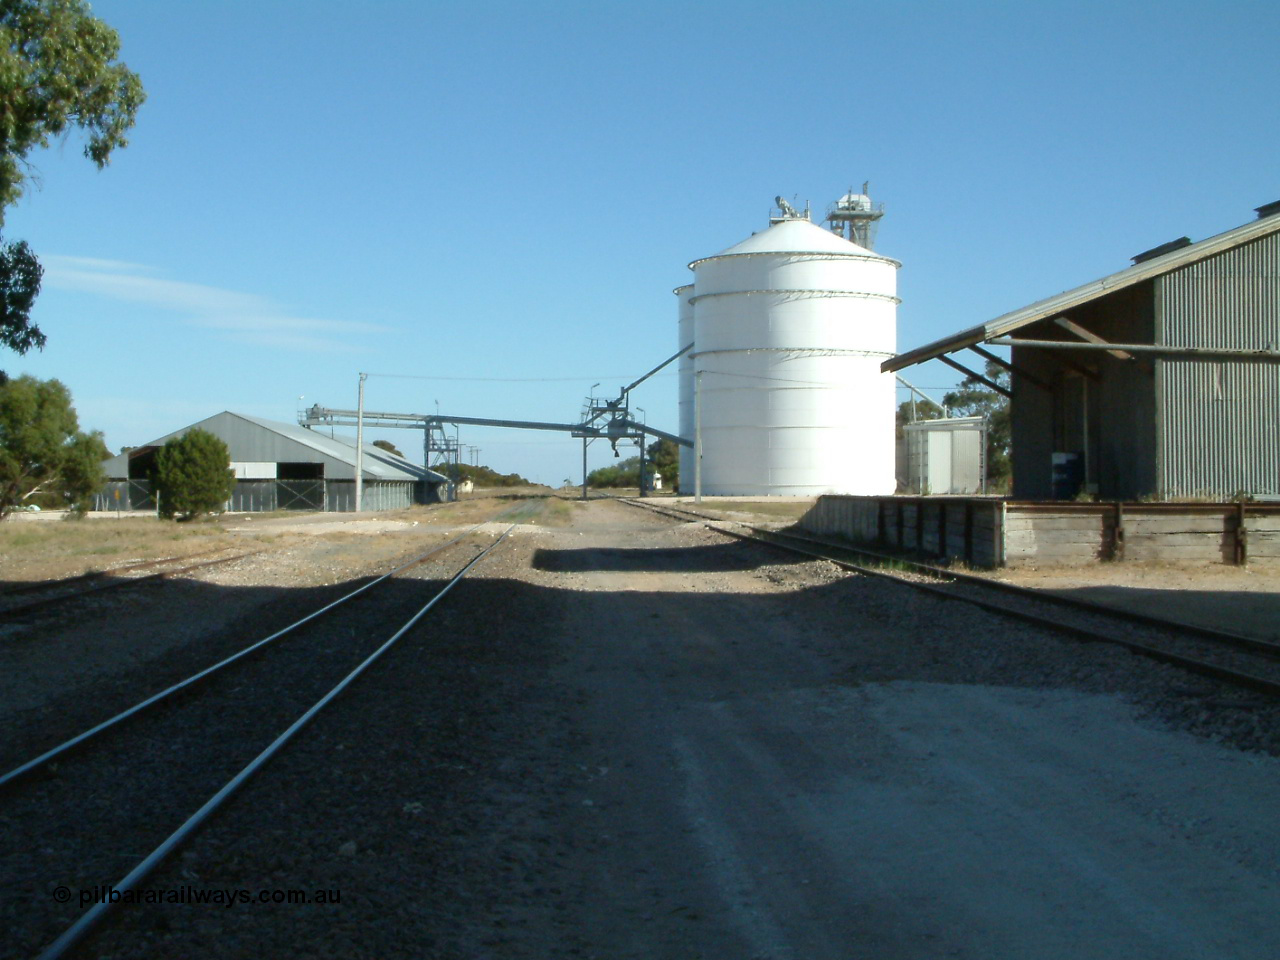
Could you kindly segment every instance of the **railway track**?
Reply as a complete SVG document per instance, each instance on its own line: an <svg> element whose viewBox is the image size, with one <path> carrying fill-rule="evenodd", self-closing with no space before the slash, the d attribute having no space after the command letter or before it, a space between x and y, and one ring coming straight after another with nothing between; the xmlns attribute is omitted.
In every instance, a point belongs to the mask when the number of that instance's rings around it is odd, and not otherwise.
<svg viewBox="0 0 1280 960"><path fill-rule="evenodd" d="M439 567L444 551L475 546L470 537L491 519L419 555L298 620L8 771L0 780L5 795L0 814L13 802L38 814L64 803L76 804L74 784L87 776L96 796L102 793L101 771L105 769L117 795L107 805L128 812L143 798L164 811L170 824L184 819L112 886L123 893L137 887L322 710L409 631L513 530L511 525L491 542L452 562L442 584L423 602L420 580L409 572L432 561ZM75 863L62 865L64 876L82 875L87 863L117 876L110 864L122 862L119 849L146 850L157 835L143 842L135 835L145 818L135 813L110 834L118 849L87 853L75 843ZM65 955L106 918L113 905L105 901L83 913L38 955L48 960ZM395 630L370 628L367 605L350 603L381 585L384 601L376 621L397 623ZM273 657L249 657L304 627L316 628L323 617L324 623L307 644L275 645ZM163 782L140 788L137 771L157 768L163 769ZM84 829L83 845L99 843L104 830ZM21 852L10 849L7 872L22 873L11 861ZM78 825L61 822L58 833L75 832ZM144 712L153 718L143 731L137 721ZM29 826L21 811L8 821ZM52 768L52 775L35 782L33 775ZM268 729L282 731L263 747ZM230 731L233 737L220 738L214 730ZM199 690L207 696L175 696ZM329 649L318 649L328 637Z"/></svg>
<svg viewBox="0 0 1280 960"><path fill-rule="evenodd" d="M157 559L132 563L107 571L90 573L62 580L21 585L9 588L0 594L0 620L15 620L40 611L46 611L70 605L88 596L95 596L103 592L141 585L254 556L265 551L250 551L193 563L185 563L195 557ZM140 576L119 576L124 574L167 564L177 564L171 568ZM11 597L26 597L32 594L47 594L33 599L21 599L14 603L5 602ZM201 558L209 554L196 554ZM224 552L220 550L208 553Z"/></svg>
<svg viewBox="0 0 1280 960"><path fill-rule="evenodd" d="M862 547L720 519L686 509L625 498L624 503L678 520L722 524L711 529L737 539L760 543L814 559L825 560L852 572L882 578L1086 641L1114 643L1134 653L1196 673L1273 696L1280 696L1280 644L1053 594L1048 594L974 575L896 557Z"/></svg>

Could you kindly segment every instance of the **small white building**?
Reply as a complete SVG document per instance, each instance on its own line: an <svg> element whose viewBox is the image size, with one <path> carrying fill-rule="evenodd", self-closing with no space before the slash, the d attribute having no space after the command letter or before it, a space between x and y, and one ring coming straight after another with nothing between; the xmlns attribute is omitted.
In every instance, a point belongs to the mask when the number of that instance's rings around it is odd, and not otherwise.
<svg viewBox="0 0 1280 960"><path fill-rule="evenodd" d="M923 421L903 426L906 462L905 492L924 495L947 494L973 494L986 492L986 452L987 422L984 416Z"/></svg>

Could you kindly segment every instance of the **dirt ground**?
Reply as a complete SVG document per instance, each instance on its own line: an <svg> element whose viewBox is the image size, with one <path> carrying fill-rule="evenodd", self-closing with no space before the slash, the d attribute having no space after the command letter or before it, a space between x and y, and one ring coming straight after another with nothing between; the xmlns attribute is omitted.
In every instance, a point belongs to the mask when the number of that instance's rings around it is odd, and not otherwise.
<svg viewBox="0 0 1280 960"><path fill-rule="evenodd" d="M1265 701L1098 644L1077 644L967 607L609 502L515 504L516 531L389 659L350 689L151 882L152 886L341 888L340 906L154 907L125 911L83 956L548 958L779 960L968 958L983 960L1272 958L1280 954L1280 823L1271 813L1280 785L1280 721ZM108 699L214 649L191 624L177 640L129 646L127 623L113 640L90 622L63 627L63 646L21 688L28 710L0 709L0 742L35 743L46 725L88 718ZM278 555L200 579L202 611L236 608L241 621L261 621L291 583L320 598L398 552L464 526L442 514L438 523L373 534L283 532ZM30 863L28 839L2 881L31 900L10 911L27 947L48 941L37 921L55 882L110 883L128 858L92 859L73 878ZM58 813L56 785L82 783L73 762L19 813L0 806L0 833ZM183 814L150 788L148 815L126 817L131 851ZM122 617L191 622L191 594L158 592L152 607L122 611ZM109 812L110 764L86 756L80 776L95 784L94 818ZM379 621L369 613L332 629L324 657ZM58 840L61 856L124 829L93 823L82 841ZM6 675L42 662L30 637L12 652ZM209 740L246 735L208 706ZM230 680L228 697L251 696ZM300 645L298 663L319 662Z"/></svg>

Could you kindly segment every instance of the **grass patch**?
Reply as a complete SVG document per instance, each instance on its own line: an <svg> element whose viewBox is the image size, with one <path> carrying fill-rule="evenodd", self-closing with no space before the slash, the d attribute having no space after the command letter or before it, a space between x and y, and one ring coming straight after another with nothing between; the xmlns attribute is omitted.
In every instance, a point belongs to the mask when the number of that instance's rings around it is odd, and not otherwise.
<svg viewBox="0 0 1280 960"><path fill-rule="evenodd" d="M569 502L555 498L549 498L544 502L543 519L549 525L561 526L569 524L573 518L573 508Z"/></svg>
<svg viewBox="0 0 1280 960"><path fill-rule="evenodd" d="M7 521L0 524L0 580L15 582L73 576L87 571L92 558L150 559L203 552L235 542L218 523L182 524L148 518L108 519L102 518L68 522L38 521Z"/></svg>
<svg viewBox="0 0 1280 960"><path fill-rule="evenodd" d="M716 498L704 500L701 507L694 504L688 504L686 508L724 519L798 520L813 507L814 500L796 501L737 501L729 499Z"/></svg>

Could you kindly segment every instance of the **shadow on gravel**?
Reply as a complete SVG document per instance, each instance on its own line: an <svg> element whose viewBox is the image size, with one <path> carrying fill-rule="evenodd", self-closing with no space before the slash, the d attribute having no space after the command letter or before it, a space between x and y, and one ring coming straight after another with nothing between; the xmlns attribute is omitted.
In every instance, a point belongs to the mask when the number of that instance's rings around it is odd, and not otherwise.
<svg viewBox="0 0 1280 960"><path fill-rule="evenodd" d="M233 592L243 594L254 593L265 598L290 591L264 587L228 588L179 576L160 581L103 574L37 582L0 581L0 638L10 634L21 636L52 622L63 628L117 612L129 615L156 602L158 591L164 591L164 602L197 602Z"/></svg>
<svg viewBox="0 0 1280 960"><path fill-rule="evenodd" d="M256 904L231 910L168 903L122 911L91 948L96 955L240 957L737 957L753 955L734 938L716 896L697 877L699 848L678 831L685 793L650 786L677 784L670 735L716 729L716 717L779 703L800 717L818 690L894 681L1112 689L1112 649L1063 642L939 599L859 576L757 594L745 576L735 592L587 591L531 585L482 565L322 716L149 884L150 888L341 890L341 905ZM435 579L399 580L229 673L214 686L125 729L110 749L89 750L13 794L0 811L0 881L16 892L0 901L0 927L21 956L32 955L80 913L79 903L60 905L48 893L58 883L81 889L118 880L132 853L150 848L442 585L441 570ZM39 632L49 643L38 681L56 691L37 709L13 713L0 727L2 750L14 763L359 585L359 580L317 588L224 587L173 580L161 587L118 590L108 604L134 627L123 631L104 608ZM541 570L698 573L761 570L797 562L788 555L748 543L688 548L537 550L532 563ZM794 784L819 796L849 772L775 722L761 733L808 773ZM65 682L78 657L126 659L128 668ZM156 606L153 629L182 635L166 648L144 648L148 605ZM723 810L737 810L738 795L717 783ZM23 666L0 645L0 674ZM36 645L24 644L31 667L43 663ZM158 728L182 738L171 749ZM1224 605L1248 595L1221 594Z"/></svg>
<svg viewBox="0 0 1280 960"><path fill-rule="evenodd" d="M531 562L535 569L556 572L578 573L593 572L681 572L696 573L748 571L776 565L791 565L803 561L795 555L742 542L687 548L647 549L586 548L582 549L537 549Z"/></svg>
<svg viewBox="0 0 1280 960"><path fill-rule="evenodd" d="M183 578L135 584L106 576L95 582L110 587L66 599L39 593L15 595L13 603L48 599L48 604L27 610L0 610L0 756L12 764L53 743L262 638L366 583L364 578L321 587L229 587Z"/></svg>
<svg viewBox="0 0 1280 960"><path fill-rule="evenodd" d="M1080 600L1255 637L1267 640L1280 641L1280 576L1274 582L1278 592L1247 591L1176 590L1107 585L1060 589L1046 591Z"/></svg>

